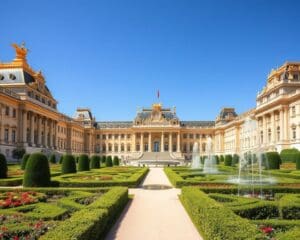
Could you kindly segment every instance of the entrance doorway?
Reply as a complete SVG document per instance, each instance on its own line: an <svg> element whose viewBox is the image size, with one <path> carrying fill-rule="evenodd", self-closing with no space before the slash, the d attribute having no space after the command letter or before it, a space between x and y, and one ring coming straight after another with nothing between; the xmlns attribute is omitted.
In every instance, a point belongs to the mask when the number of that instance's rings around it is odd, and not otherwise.
<svg viewBox="0 0 300 240"><path fill-rule="evenodd" d="M159 152L160 151L159 146L160 146L159 141L155 141L154 144L154 152Z"/></svg>

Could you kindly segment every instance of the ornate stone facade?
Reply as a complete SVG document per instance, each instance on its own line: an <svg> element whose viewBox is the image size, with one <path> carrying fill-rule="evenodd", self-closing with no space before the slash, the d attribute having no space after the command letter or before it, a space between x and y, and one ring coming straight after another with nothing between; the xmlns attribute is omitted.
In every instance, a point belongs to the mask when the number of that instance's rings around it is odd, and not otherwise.
<svg viewBox="0 0 300 240"><path fill-rule="evenodd" d="M151 108L145 108L138 111L136 117L133 121L125 121L97 122L89 109L78 108L74 116L70 117L57 111L57 102L52 96L41 71L34 71L26 61L27 48L13 44L16 52L16 58L10 63L0 63L0 151L6 155L8 159L12 159L12 151L17 148L25 148L27 152L42 151L48 154L52 152L59 154L68 153L77 154L81 153L118 156L125 160L162 158L168 160L182 160L191 158L193 144L198 141L201 153L205 154L207 136L211 136L214 141L214 149L217 154L230 154L237 153L260 147L267 151L295 147L300 149L300 134L299 130L300 110L300 63L286 63L277 69L272 71L268 77L266 86L257 96L257 103L256 107L238 116L233 108L223 108L215 121L181 121L176 114L176 109L163 108L161 104L153 104ZM255 119L256 127L245 133L244 124L247 119Z"/></svg>

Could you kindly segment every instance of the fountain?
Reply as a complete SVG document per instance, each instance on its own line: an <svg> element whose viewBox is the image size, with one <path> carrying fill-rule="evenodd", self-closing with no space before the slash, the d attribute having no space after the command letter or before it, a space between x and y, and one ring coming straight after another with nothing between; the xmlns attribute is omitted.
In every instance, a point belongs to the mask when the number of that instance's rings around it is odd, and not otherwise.
<svg viewBox="0 0 300 240"><path fill-rule="evenodd" d="M202 169L202 164L200 160L199 146L197 142L195 142L193 146L192 161L191 168L194 169Z"/></svg>
<svg viewBox="0 0 300 240"><path fill-rule="evenodd" d="M216 159L214 155L213 156L212 145L212 141L211 137L209 137L207 138L206 151L206 157L204 161L203 173L208 174L215 174L219 173L216 163Z"/></svg>
<svg viewBox="0 0 300 240"><path fill-rule="evenodd" d="M238 185L238 195L248 196L252 196L259 195L260 198L263 198L262 189L262 185L269 185L275 183L275 179L269 176L264 176L262 173L263 168L268 165L267 160L264 156L262 149L258 147L254 148L254 151L248 151L251 147L251 141L252 135L256 133L256 121L250 118L246 118L244 124L242 128L244 139L244 151L240 153L239 163L238 176L232 177L228 180L229 183L233 183ZM255 193L255 190L260 192L259 194Z"/></svg>

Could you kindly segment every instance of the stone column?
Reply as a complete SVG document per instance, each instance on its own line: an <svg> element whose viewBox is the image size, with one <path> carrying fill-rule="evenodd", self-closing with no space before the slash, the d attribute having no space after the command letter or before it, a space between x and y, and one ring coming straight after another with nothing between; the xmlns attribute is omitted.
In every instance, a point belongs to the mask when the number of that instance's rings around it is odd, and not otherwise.
<svg viewBox="0 0 300 240"><path fill-rule="evenodd" d="M132 141L133 145L132 148L132 152L136 152L136 135L134 132L132 135Z"/></svg>
<svg viewBox="0 0 300 240"><path fill-rule="evenodd" d="M268 138L267 123L267 117L265 114L262 119L263 119L263 139L264 137L263 141L264 139L263 143L266 144L268 143Z"/></svg>
<svg viewBox="0 0 300 240"><path fill-rule="evenodd" d="M41 116L37 116L38 126L38 136L37 143L40 147L42 143L42 120Z"/></svg>
<svg viewBox="0 0 300 240"><path fill-rule="evenodd" d="M276 143L276 136L277 132L276 125L276 116L275 112L272 112L272 116L271 114L272 120L272 131L273 143Z"/></svg>
<svg viewBox="0 0 300 240"><path fill-rule="evenodd" d="M141 135L140 144L140 151L143 152L144 152L144 134L142 131Z"/></svg>
<svg viewBox="0 0 300 240"><path fill-rule="evenodd" d="M178 131L177 136L177 152L180 152L180 134Z"/></svg>
<svg viewBox="0 0 300 240"><path fill-rule="evenodd" d="M119 134L118 137L118 151L120 154L121 150L121 134Z"/></svg>
<svg viewBox="0 0 300 240"><path fill-rule="evenodd" d="M164 152L164 132L162 132L161 135L161 152Z"/></svg>
<svg viewBox="0 0 300 240"><path fill-rule="evenodd" d="M50 137L49 142L50 140L49 147L52 148L53 148L53 121L51 118L50 123L49 131Z"/></svg>
<svg viewBox="0 0 300 240"><path fill-rule="evenodd" d="M23 119L22 128L22 141L24 144L24 146L27 142L27 111L25 110L23 110L22 115L22 121Z"/></svg>
<svg viewBox="0 0 300 240"><path fill-rule="evenodd" d="M285 110L284 113L285 113L284 116L284 124L285 128L284 126L285 130L284 128L285 132L284 130L285 135L285 139L286 141L290 140L289 135L290 137L290 132L291 130L289 124L289 108L287 105L284 110Z"/></svg>
<svg viewBox="0 0 300 240"><path fill-rule="evenodd" d="M280 109L280 141L283 141L284 137L284 116L283 118L284 114L284 110L282 109Z"/></svg>
<svg viewBox="0 0 300 240"><path fill-rule="evenodd" d="M149 132L148 137L148 152L152 152L152 148L151 144L152 140L151 137L152 139L151 132Z"/></svg>
<svg viewBox="0 0 300 240"><path fill-rule="evenodd" d="M172 134L170 131L169 136L169 149L168 149L170 153L173 151L172 147L173 149L172 138Z"/></svg>
<svg viewBox="0 0 300 240"><path fill-rule="evenodd" d="M54 148L57 149L58 145L57 129L57 121L55 121L54 124L54 141L55 145L54 143Z"/></svg>
<svg viewBox="0 0 300 240"><path fill-rule="evenodd" d="M48 145L48 120L46 117L44 120L44 130L45 128L44 135L44 144L47 149Z"/></svg>
<svg viewBox="0 0 300 240"><path fill-rule="evenodd" d="M34 116L33 112L31 112L30 119L30 140L31 146L34 146Z"/></svg>
<svg viewBox="0 0 300 240"><path fill-rule="evenodd" d="M128 151L127 150L127 143L128 145L127 140L127 132L124 136L124 141L125 141L124 146L124 150L127 154Z"/></svg>

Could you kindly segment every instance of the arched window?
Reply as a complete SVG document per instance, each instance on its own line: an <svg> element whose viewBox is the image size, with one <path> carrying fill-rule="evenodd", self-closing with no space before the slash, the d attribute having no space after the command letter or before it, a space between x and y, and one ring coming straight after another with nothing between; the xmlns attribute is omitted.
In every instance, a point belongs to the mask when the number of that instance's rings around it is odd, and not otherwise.
<svg viewBox="0 0 300 240"><path fill-rule="evenodd" d="M114 152L118 152L118 145L116 144L114 144Z"/></svg>

